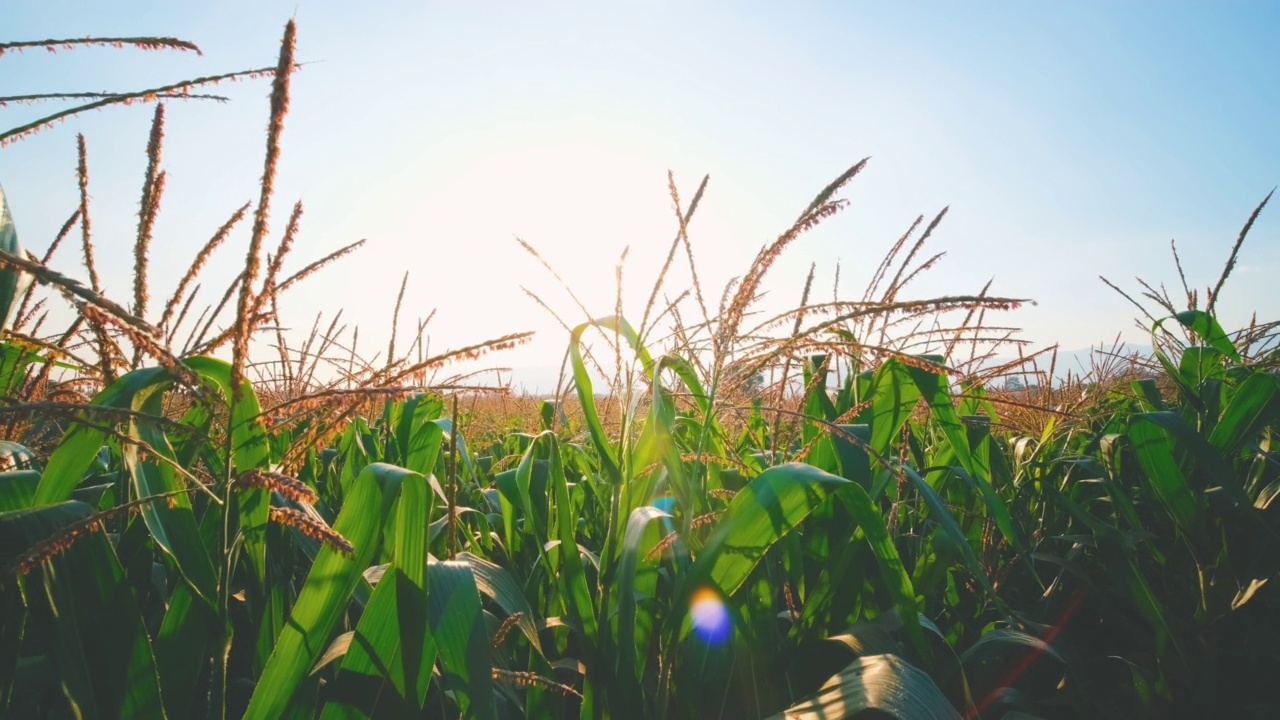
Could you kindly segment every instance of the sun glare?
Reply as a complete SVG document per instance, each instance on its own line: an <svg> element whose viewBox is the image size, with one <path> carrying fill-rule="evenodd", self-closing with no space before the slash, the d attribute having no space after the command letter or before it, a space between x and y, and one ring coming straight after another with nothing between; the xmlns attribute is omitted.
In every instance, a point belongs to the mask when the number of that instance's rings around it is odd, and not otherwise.
<svg viewBox="0 0 1280 720"><path fill-rule="evenodd" d="M717 592L709 588L704 588L695 592L692 598L690 615L695 633L707 644L718 644L728 639L732 628L728 611Z"/></svg>

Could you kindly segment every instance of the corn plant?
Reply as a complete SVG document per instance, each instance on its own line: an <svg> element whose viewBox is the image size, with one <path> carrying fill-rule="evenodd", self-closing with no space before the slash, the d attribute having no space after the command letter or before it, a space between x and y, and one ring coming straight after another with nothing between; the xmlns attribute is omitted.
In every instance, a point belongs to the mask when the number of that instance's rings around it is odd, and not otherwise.
<svg viewBox="0 0 1280 720"><path fill-rule="evenodd" d="M988 293L910 300L905 289L941 257L919 254L946 214L918 221L891 247L860 299L814 300L812 270L797 309L765 318L756 307L766 274L798 236L845 207L840 195L867 164L863 160L836 177L710 306L697 275L689 232L706 181L686 206L669 183L677 232L638 325L630 324L620 294L614 310L567 324L563 386L520 418L501 417L477 433L476 400L502 390L435 375L450 363L524 342L524 332L428 356L421 329L408 349L364 358L337 315L294 346L275 322L282 293L356 244L283 276L303 211L295 204L275 251L265 250L297 31L290 21L274 70L266 158L243 271L201 317L186 325L204 262L250 212L243 206L211 237L158 315L149 302L146 255L162 189L163 109L154 115L137 241L132 303L107 299L93 270L86 141L78 138L81 204L42 259L21 252L7 205L0 219L0 309L3 313L0 420L0 714L16 717L479 718L792 717L1002 718L1271 716L1278 707L1266 684L1278 668L1275 588L1280 470L1273 447L1280 411L1273 323L1226 333L1214 310L1252 217L1204 306L1189 288L1185 310L1146 284L1158 311L1141 310L1155 350L1148 364L1062 383L1049 370L1038 391L996 389L1001 375L1034 372L1028 361L991 367L992 354L1018 340L984 318L1022 302ZM65 332L40 336L33 281L69 299L78 317ZM88 286L48 267L55 248L79 224ZM694 285L660 307L663 284L682 250ZM274 336L276 358L250 360L251 339Z"/></svg>

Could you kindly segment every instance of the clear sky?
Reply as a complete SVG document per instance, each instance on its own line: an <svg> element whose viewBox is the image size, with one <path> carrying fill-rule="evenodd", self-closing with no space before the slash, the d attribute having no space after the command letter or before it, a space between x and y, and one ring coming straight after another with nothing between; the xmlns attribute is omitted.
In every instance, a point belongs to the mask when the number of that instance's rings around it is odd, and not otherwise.
<svg viewBox="0 0 1280 720"><path fill-rule="evenodd" d="M1007 319L1033 341L1082 348L1130 330L1131 308L1096 279L1101 272L1134 289L1133 275L1177 285L1168 240L1176 237L1193 284L1212 285L1244 218L1280 178L1280 4L1271 2L533 3L255 1L75 3L51 1L0 8L2 39L159 34L194 40L205 55L99 49L0 57L0 95L63 90L128 90L275 62L280 32L290 15L298 19L300 71L286 128L273 238L296 198L307 206L293 267L358 238L370 239L363 251L300 288L285 305L286 324L308 330L314 312L339 310L384 347L400 275L412 271L402 328L439 307L431 326L434 350L528 328L540 331L539 341L506 357L507 365L557 365L567 337L519 288L528 285L571 321L581 319L556 284L514 241L518 235L538 248L598 316L612 313L614 267L624 246L631 246L626 272L628 314L638 316L675 230L665 180L670 168L688 198L705 172L711 183L691 232L703 280L713 296L835 176L864 155L873 161L846 193L852 208L793 246L764 282L777 298L796 301L810 262L818 263L817 287L828 297L838 261L847 295L856 297L888 246L918 215L952 207L932 247L949 255L911 294L918 297L976 290L994 276L994 292L1037 300ZM76 204L74 133L88 137L100 267L112 296L128 298L132 241L151 110L137 106L90 113L0 151L0 173L23 243L40 252ZM269 83L222 86L232 103L171 102L164 164L170 180L152 249L157 298L166 296L195 251L234 208L257 195ZM1280 312L1280 206L1279 202L1258 223L1220 306L1227 326ZM242 260L248 225L211 265L205 291L233 277ZM11 127L53 109L47 106L0 108L0 123ZM82 275L71 247L54 266Z"/></svg>

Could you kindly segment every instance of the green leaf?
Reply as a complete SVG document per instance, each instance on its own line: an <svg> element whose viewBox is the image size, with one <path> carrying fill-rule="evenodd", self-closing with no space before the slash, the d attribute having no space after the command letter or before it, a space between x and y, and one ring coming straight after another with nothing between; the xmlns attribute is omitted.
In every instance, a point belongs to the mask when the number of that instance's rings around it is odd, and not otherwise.
<svg viewBox="0 0 1280 720"><path fill-rule="evenodd" d="M548 443L539 441L544 436L540 435L526 450L515 470L514 477L517 505L522 509L524 531L534 537L546 537L548 530L547 506L545 490L548 462L536 459L537 450ZM558 454L558 450L552 442L550 452Z"/></svg>
<svg viewBox="0 0 1280 720"><path fill-rule="evenodd" d="M5 472L0 472L0 512L24 509L32 506L40 477L40 472L35 470L13 470Z"/></svg>
<svg viewBox="0 0 1280 720"><path fill-rule="evenodd" d="M555 522L553 538L559 541L560 570L559 577L569 618L583 630L582 642L589 669L597 647L599 626L576 539L577 515L571 502L556 435L548 431L539 435L535 443L548 445L549 465L548 481L551 491Z"/></svg>
<svg viewBox="0 0 1280 720"><path fill-rule="evenodd" d="M1280 392L1280 377L1263 372L1253 372L1235 388L1225 409L1209 436L1208 442L1229 457L1258 432L1269 424L1275 422L1280 414L1280 403L1276 400Z"/></svg>
<svg viewBox="0 0 1280 720"><path fill-rule="evenodd" d="M1196 500L1175 457L1168 432L1152 417L1152 413L1133 414L1128 427L1128 434L1136 456L1148 481L1179 527L1184 531L1190 531L1195 523L1197 511Z"/></svg>
<svg viewBox="0 0 1280 720"><path fill-rule="evenodd" d="M106 439L106 433L84 424L74 423L65 434L46 465L36 492L35 505L48 505L66 500L80 483L97 456ZM132 409L134 396L138 393L157 384L171 382L171 375L162 368L147 368L131 372L121 377L94 397L92 404L99 406Z"/></svg>
<svg viewBox="0 0 1280 720"><path fill-rule="evenodd" d="M832 433L832 442L840 463L841 476L859 483L866 489L870 489L872 485L871 459L866 450L870 440L870 426L863 424L847 424L838 426L840 432Z"/></svg>
<svg viewBox="0 0 1280 720"><path fill-rule="evenodd" d="M811 697L790 707L784 712L774 716L770 720L825 720L854 717L863 710L879 710L895 718L918 720L959 720L960 716L928 675L896 655L874 655L859 658L829 680Z"/></svg>
<svg viewBox="0 0 1280 720"><path fill-rule="evenodd" d="M84 531L64 551L53 556L27 576L27 595L34 622L43 624L53 634L53 658L67 699L78 717L165 717L155 660L138 604L107 536L101 529ZM38 508L0 513L0 548L20 551L49 538L70 524L88 518L93 508L82 502L71 501ZM18 592L15 583L6 582L4 593ZM7 566L14 558L2 557L0 562Z"/></svg>
<svg viewBox="0 0 1280 720"><path fill-rule="evenodd" d="M616 577L617 613L616 649L618 701L624 704L619 713L626 709L633 713L643 712L644 706L639 674L644 666L646 647L637 641L637 576L642 551L654 546L655 531L661 526L651 527L652 521L662 518L671 518L671 515L653 506L643 506L633 510L628 520L622 546L618 573ZM656 568L648 568L645 573L650 592L656 583ZM643 621L646 627L651 626L652 620L647 614Z"/></svg>
<svg viewBox="0 0 1280 720"><path fill-rule="evenodd" d="M444 430L441 426L433 422L423 422L412 434L405 464L406 468L422 474L426 476L432 473L440 453Z"/></svg>
<svg viewBox="0 0 1280 720"><path fill-rule="evenodd" d="M932 653L919 622L919 610L914 589L879 509L873 503L861 485L854 483L839 490L840 499L862 529L877 561L881 575L902 621L906 633L928 666L932 661Z"/></svg>
<svg viewBox="0 0 1280 720"><path fill-rule="evenodd" d="M929 405L932 415L941 428L960 463L978 489L990 514L1006 539L1017 548L1024 548L1019 535L1015 531L1009 509L996 493L991 483L991 468L987 459L974 452L969 441L967 428L957 412L943 372L933 372L911 366L909 373ZM926 360L940 365L941 358L926 356Z"/></svg>
<svg viewBox="0 0 1280 720"><path fill-rule="evenodd" d="M374 557L393 502L399 493L402 480L409 473L404 469L376 462L365 467L353 483L333 528L354 546L353 556L347 556L327 545L323 547L314 562L253 694L245 715L247 719L273 719L281 715L329 642L365 569Z"/></svg>
<svg viewBox="0 0 1280 720"><path fill-rule="evenodd" d="M146 503L141 506L140 513L157 545L173 558L183 578L191 584L193 590L207 605L210 613L214 614L217 580L213 563L202 539L189 496L179 492L187 486L178 480L171 464L140 459L137 445L127 444L122 449L125 463L129 470L133 498L141 498L171 493L167 501ZM130 419L127 434L147 442L155 453L173 460L174 454L165 435L151 424ZM131 404L148 413L162 412L159 384L155 384L135 394Z"/></svg>
<svg viewBox="0 0 1280 720"><path fill-rule="evenodd" d="M903 426L921 396L919 388L914 382L907 366L897 359L889 359L875 372L873 383L871 433L870 448L878 456L887 457Z"/></svg>
<svg viewBox="0 0 1280 720"><path fill-rule="evenodd" d="M42 356L21 344L0 342L0 396L11 396L19 394L23 384L28 379L30 366L40 360ZM6 464L7 469L22 469L22 465L15 466ZM65 363L53 362L55 367L69 367ZM8 267L0 267L0 273L5 271Z"/></svg>
<svg viewBox="0 0 1280 720"><path fill-rule="evenodd" d="M209 649L219 633L207 610L195 596L188 584L177 584L169 598L168 606L155 641L155 653L167 713L173 717L190 717L195 711L198 685L202 668L209 662Z"/></svg>
<svg viewBox="0 0 1280 720"><path fill-rule="evenodd" d="M1174 315L1178 322L1193 332L1212 347L1238 363L1242 361L1241 357L1227 334L1213 316L1203 311L1197 310L1188 310Z"/></svg>
<svg viewBox="0 0 1280 720"><path fill-rule="evenodd" d="M436 655L436 648L427 623L427 571L426 530L431 513L432 491L423 475L404 471L401 478L391 566L378 582L362 615L333 685L334 700L326 705L322 718L418 717L421 713Z"/></svg>
<svg viewBox="0 0 1280 720"><path fill-rule="evenodd" d="M986 633L960 655L961 662L967 665L974 663L989 662L1005 655L1011 648L999 646L1012 646L1012 652L1023 654L1045 655L1064 665L1068 664L1064 657L1046 641L1028 633L1011 628L998 628Z"/></svg>
<svg viewBox="0 0 1280 720"><path fill-rule="evenodd" d="M534 610L525 597L516 580L507 569L467 552L459 552L456 559L470 564L479 591L489 598L506 612L509 617L519 614L516 626L538 653L542 652Z"/></svg>
<svg viewBox="0 0 1280 720"><path fill-rule="evenodd" d="M241 380L239 399L232 404L231 431L232 469L236 475L252 469L267 469L270 459L270 450L265 429L260 420L261 406L253 387L248 380ZM266 575L266 527L269 509L269 491L258 488L242 488L237 491L237 532L242 539L244 556L248 559L259 589L264 586ZM221 392L223 399L229 402L233 395L230 363L219 359L206 357L193 357L185 360L186 365L207 383L211 383Z"/></svg>
<svg viewBox="0 0 1280 720"><path fill-rule="evenodd" d="M1115 585L1142 613L1155 631L1155 647L1158 654L1163 655L1171 643L1176 651L1185 659L1186 655L1172 632L1163 604L1139 569L1131 544L1117 528L1102 521L1087 512L1069 497L1052 485L1046 485L1046 493L1073 516L1081 521L1092 533L1100 555L1105 558L1104 566L1107 574Z"/></svg>
<svg viewBox="0 0 1280 720"><path fill-rule="evenodd" d="M386 571L375 587L349 643L322 714L324 720L336 718L415 717L420 713L435 656L435 646L423 617L414 623L413 617L425 614L427 595L399 568L393 566Z"/></svg>
<svg viewBox="0 0 1280 720"><path fill-rule="evenodd" d="M1241 487L1234 471L1215 447L1208 442L1202 434L1197 432L1180 416L1173 412L1162 411L1141 414L1141 418L1160 426L1175 440L1180 450L1188 452L1195 461L1198 469L1224 490L1235 506L1241 508L1252 508L1252 502ZM1204 490L1203 486L1198 486L1196 490Z"/></svg>
<svg viewBox="0 0 1280 720"><path fill-rule="evenodd" d="M985 572L981 563L965 535L940 496L913 468L904 465L899 468L913 483L929 508L932 517L938 524L943 535L951 546L958 550L967 568L982 587L990 599L999 607L1004 608L1004 602L996 592Z"/></svg>
<svg viewBox="0 0 1280 720"><path fill-rule="evenodd" d="M176 495L172 510L162 503L151 503L143 507L144 519L159 545L177 560L184 578L192 583L197 595L212 607L212 589L216 582L209 559L194 528L190 499L185 495ZM80 483L106 439L107 434L87 424L75 423L62 439L41 476L34 503L39 506L66 500ZM124 375L93 398L93 405L139 411L158 409L162 393L175 383L175 378L166 368L143 368ZM234 469L239 472L261 465L267 458L266 434L255 418L261 412L251 386L246 382L232 418L232 444ZM240 530L245 533L245 548L260 584L265 575L265 540L263 533L267 517L267 496L265 490L248 489L238 493ZM167 463L138 463L136 446L125 448L125 459L130 468L135 492L140 496L181 488ZM230 364L218 359L196 357L185 360L188 368L230 397ZM176 457L160 430L151 423L134 419L130 423L130 433L153 444L170 459Z"/></svg>
<svg viewBox="0 0 1280 720"><path fill-rule="evenodd" d="M431 631L436 640L446 686L453 691L463 716L483 720L495 718L497 714L493 691L491 650L485 626L481 601L471 566L467 562L433 560L429 566L430 585L429 608Z"/></svg>
<svg viewBox="0 0 1280 720"><path fill-rule="evenodd" d="M570 359L576 387L589 435L598 453L602 468L609 479L616 483L620 481L621 477L616 451L603 427L596 408L592 385L582 354L581 346L583 333L589 328L596 325L592 322L580 324L572 330L570 344Z"/></svg>
<svg viewBox="0 0 1280 720"><path fill-rule="evenodd" d="M695 579L708 578L726 595L733 595L742 585L769 548L833 494L852 484L847 480L802 463L787 463L767 469L736 494L716 526L714 533L699 553L691 575Z"/></svg>

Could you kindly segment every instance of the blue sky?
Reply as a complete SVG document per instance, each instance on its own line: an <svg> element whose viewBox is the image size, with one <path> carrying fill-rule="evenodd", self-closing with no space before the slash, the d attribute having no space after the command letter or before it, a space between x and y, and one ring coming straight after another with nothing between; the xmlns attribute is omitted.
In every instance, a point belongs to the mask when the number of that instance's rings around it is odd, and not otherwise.
<svg viewBox="0 0 1280 720"><path fill-rule="evenodd" d="M284 138L275 230L296 198L307 206L293 267L358 238L370 239L360 254L302 286L285 304L286 324L307 330L316 311L343 311L370 345L384 346L400 275L412 271L403 326L439 307L431 332L435 350L527 328L541 337L504 360L516 366L557 364L567 338L519 289L527 285L573 321L574 306L513 238L536 245L596 315L612 313L615 263L626 245L627 314L638 315L675 229L665 183L670 168L687 197L705 172L712 179L691 233L702 279L714 295L835 176L862 156L873 160L846 192L851 208L793 246L764 281L778 306L794 304L811 261L828 297L838 261L846 294L855 298L888 247L915 217L952 206L932 246L949 256L913 289L916 297L975 291L994 276L993 291L1038 301L1004 319L1037 343L1082 348L1131 331L1131 308L1096 279L1101 272L1133 289L1133 276L1177 284L1168 242L1176 237L1193 284L1212 285L1244 218L1280 178L1280 61L1280 5L1248 2L826 3L366 3L254 2L25 3L3 11L3 39L160 34L193 40L205 55L105 50L8 54L0 59L0 93L132 89L274 62L283 23L296 13L302 62ZM76 204L74 133L88 137L100 265L111 295L128 298L132 239L151 110L137 106L90 113L0 151L0 176L24 244L41 251ZM165 160L170 179L152 252L157 297L164 297L201 242L240 204L257 196L269 86L262 81L221 87L232 103L170 103ZM1226 325L1275 316L1280 308L1280 207L1258 222L1220 306ZM204 293L235 276L248 230L214 259ZM0 108L5 126L18 125L50 107ZM71 248L54 266L79 274Z"/></svg>

